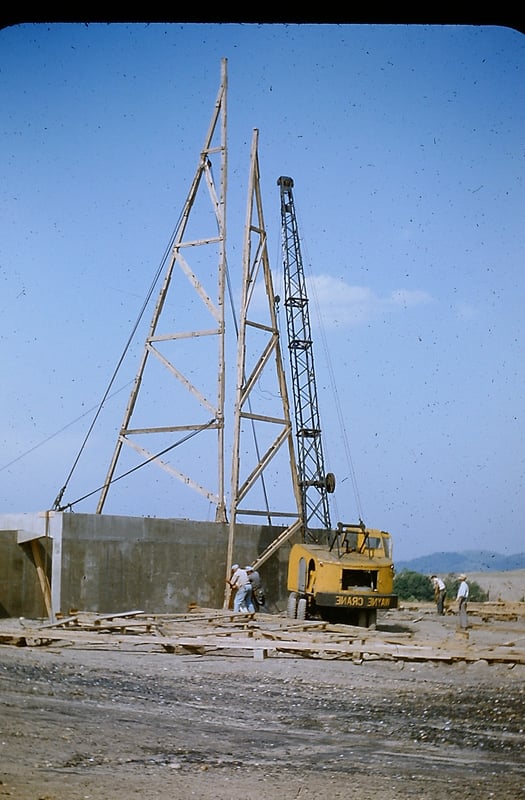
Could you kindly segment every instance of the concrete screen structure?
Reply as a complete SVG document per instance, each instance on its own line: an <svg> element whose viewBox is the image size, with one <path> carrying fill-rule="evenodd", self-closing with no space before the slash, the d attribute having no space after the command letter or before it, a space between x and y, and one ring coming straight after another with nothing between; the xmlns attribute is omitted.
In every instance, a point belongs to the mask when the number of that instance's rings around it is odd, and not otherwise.
<svg viewBox="0 0 525 800"><path fill-rule="evenodd" d="M45 511L41 512L0 515L0 617L54 618L58 614L66 615L72 610L108 613L139 609L149 613L183 613L192 605L221 609L224 601L228 524L186 520ZM253 525L237 525L233 559L242 565L251 563L283 529ZM286 576L289 547L287 543L270 557L260 569L272 611L286 608Z"/></svg>

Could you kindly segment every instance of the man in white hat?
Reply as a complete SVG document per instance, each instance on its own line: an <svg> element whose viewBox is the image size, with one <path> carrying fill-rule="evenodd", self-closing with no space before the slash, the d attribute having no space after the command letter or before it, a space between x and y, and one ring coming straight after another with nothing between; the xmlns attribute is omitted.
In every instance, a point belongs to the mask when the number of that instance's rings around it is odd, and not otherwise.
<svg viewBox="0 0 525 800"><path fill-rule="evenodd" d="M459 621L461 629L467 629L468 625L467 612L467 603L469 595L469 586L467 582L467 576L464 574L460 574L458 578L460 582L458 588L456 599L458 603L459 617Z"/></svg>
<svg viewBox="0 0 525 800"><path fill-rule="evenodd" d="M235 592L233 606L233 611L237 613L241 612L248 613L250 603L253 611L253 605L251 599L251 585L246 570L241 568L238 564L233 564L231 568L232 574L229 583L232 588Z"/></svg>
<svg viewBox="0 0 525 800"><path fill-rule="evenodd" d="M437 607L437 611L438 615L444 615L445 613L444 607L446 594L446 585L442 579L435 575L431 575L430 579L433 585L434 591L434 595Z"/></svg>

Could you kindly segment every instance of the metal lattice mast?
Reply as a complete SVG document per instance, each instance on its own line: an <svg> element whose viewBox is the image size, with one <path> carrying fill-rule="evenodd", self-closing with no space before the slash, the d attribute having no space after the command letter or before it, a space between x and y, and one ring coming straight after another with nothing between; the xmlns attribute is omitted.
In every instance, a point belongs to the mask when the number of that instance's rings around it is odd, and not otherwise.
<svg viewBox="0 0 525 800"><path fill-rule="evenodd" d="M191 489L195 490L216 508L216 521L226 522L224 482L224 303L226 260L226 192L227 158L226 134L227 58L221 61L221 81L206 139L200 154L199 163L173 239L164 279L155 307L140 364L128 402L114 452L98 502L97 513L102 512L124 443L134 450L142 459L156 464ZM131 427L131 422L145 377L145 371L152 355L195 405L195 419L189 423L176 425ZM187 433L187 438L197 433L211 430L216 431L217 443L218 484L216 489L205 488L201 483L142 445L143 436L149 434L166 435ZM172 348L181 343L201 340L208 337L217 337L218 346L218 370L217 393L215 399L191 377L186 368L175 362ZM161 326L162 314L175 273L188 282L195 304L204 309L213 326L205 329L177 330ZM186 237L187 226L202 183L207 190L209 214L215 229L205 238ZM218 258L218 279L216 295L206 289L197 269L192 268L194 259L203 263ZM220 185L217 190L213 175L213 160L220 161ZM173 325L172 321L163 320L165 325Z"/></svg>
<svg viewBox="0 0 525 800"><path fill-rule="evenodd" d="M297 458L305 527L305 537L316 541L319 535L318 530L331 531L331 524L328 494L334 491L335 479L332 473L325 474L320 422L308 301L293 195L293 178L281 176L278 180L281 199L282 247L286 317L287 321L288 343L295 415L295 431L297 447Z"/></svg>

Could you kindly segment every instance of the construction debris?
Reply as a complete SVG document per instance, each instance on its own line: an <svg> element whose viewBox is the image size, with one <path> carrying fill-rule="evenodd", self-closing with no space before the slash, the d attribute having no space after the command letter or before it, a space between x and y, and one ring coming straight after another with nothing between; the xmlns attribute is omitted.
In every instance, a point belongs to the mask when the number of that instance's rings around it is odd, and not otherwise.
<svg viewBox="0 0 525 800"><path fill-rule="evenodd" d="M191 653L205 655L251 655L259 661L269 657L291 657L350 660L355 663L371 660L457 662L483 661L488 663L525 664L525 603L515 603L504 612L500 604L482 604L469 610L470 624L468 631L458 631L455 618L437 619L427 607L415 606L387 613L376 629L330 624L324 621L288 619L286 615L249 614L194 607L185 614L157 615L138 610L101 614L75 611L51 623L23 619L0 620L0 644L20 646L139 649L181 655Z"/></svg>

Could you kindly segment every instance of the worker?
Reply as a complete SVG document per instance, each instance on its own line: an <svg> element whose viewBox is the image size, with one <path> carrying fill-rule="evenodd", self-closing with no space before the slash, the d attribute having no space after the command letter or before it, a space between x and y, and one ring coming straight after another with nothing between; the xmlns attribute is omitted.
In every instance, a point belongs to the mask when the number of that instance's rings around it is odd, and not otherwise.
<svg viewBox="0 0 525 800"><path fill-rule="evenodd" d="M446 588L445 584L442 579L435 575L431 575L430 579L433 585L434 591L434 597L436 602L438 615L445 615L445 610L444 606L446 594Z"/></svg>
<svg viewBox="0 0 525 800"><path fill-rule="evenodd" d="M458 578L460 582L459 584L456 598L458 603L459 619L460 627L465 630L468 627L467 610L467 603L469 595L469 586L467 582L467 576L464 574L460 574Z"/></svg>
<svg viewBox="0 0 525 800"><path fill-rule="evenodd" d="M245 568L252 587L252 596L255 610L263 611L265 613L269 613L265 603L265 594L263 589L259 572L249 565Z"/></svg>
<svg viewBox="0 0 525 800"><path fill-rule="evenodd" d="M233 564L231 568L231 576L229 583L232 588L235 592L233 607L234 613L246 613L249 611L253 612L255 610L253 605L251 584L248 577L246 570L241 568L238 564Z"/></svg>

